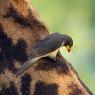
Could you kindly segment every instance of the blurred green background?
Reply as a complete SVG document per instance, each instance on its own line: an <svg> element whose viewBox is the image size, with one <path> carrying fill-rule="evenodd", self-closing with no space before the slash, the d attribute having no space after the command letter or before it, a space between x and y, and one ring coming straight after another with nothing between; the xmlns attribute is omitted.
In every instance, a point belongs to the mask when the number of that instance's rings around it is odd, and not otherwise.
<svg viewBox="0 0 95 95"><path fill-rule="evenodd" d="M95 94L95 0L49 0L32 0L32 3L34 7L40 15L41 20L47 24L49 29L51 33L54 32L59 32L64 34L64 33L69 35L72 36L72 37L74 41L74 45L72 49L71 53L67 53L66 49L65 48L61 50L62 53L65 58L68 59L69 63L70 61L80 76L81 78L91 91Z"/></svg>

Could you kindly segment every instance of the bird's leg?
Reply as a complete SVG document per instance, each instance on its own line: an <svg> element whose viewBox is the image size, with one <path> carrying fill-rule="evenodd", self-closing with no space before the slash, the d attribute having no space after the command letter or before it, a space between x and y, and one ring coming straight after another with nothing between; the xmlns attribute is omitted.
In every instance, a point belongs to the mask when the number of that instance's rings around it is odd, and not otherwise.
<svg viewBox="0 0 95 95"><path fill-rule="evenodd" d="M56 64L63 68L65 68L65 65L62 63L61 62L58 58L57 60L57 57L53 57L55 58L48 57L51 59L56 63L58 63Z"/></svg>
<svg viewBox="0 0 95 95"><path fill-rule="evenodd" d="M54 64L58 64L56 65L62 68L60 69L66 73L68 73L67 70L69 68L56 57L52 59L51 57L51 59L56 63Z"/></svg>
<svg viewBox="0 0 95 95"><path fill-rule="evenodd" d="M65 68L65 66L60 60L56 58L56 61L59 66Z"/></svg>

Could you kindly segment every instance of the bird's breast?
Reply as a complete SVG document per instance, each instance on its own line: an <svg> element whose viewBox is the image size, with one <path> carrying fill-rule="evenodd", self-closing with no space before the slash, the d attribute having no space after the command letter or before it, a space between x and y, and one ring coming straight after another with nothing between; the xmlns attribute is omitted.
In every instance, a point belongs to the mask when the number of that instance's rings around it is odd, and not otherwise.
<svg viewBox="0 0 95 95"><path fill-rule="evenodd" d="M53 59L55 59L57 54L59 50L59 49L56 50L48 54L48 58L49 57Z"/></svg>

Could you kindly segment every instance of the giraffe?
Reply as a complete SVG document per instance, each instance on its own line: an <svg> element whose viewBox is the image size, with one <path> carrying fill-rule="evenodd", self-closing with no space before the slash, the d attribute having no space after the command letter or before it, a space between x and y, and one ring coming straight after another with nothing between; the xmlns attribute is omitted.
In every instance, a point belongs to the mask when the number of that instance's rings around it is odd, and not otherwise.
<svg viewBox="0 0 95 95"><path fill-rule="evenodd" d="M59 59L61 63L64 64L64 68L59 66L57 63L52 60L48 58L43 58L38 61L34 64L20 76L19 77L15 77L15 73L22 64L27 60L27 56L30 52L32 50L33 44L34 46L37 42L38 41L44 38L48 35L49 35L49 30L45 24L41 21L40 20L38 14L37 15L33 7L34 6L31 6L29 1L23 0L0 0L0 95L93 95L92 93L85 85L78 76L77 72L74 69L67 60L63 57L62 57L60 53L57 55L58 61Z"/></svg>

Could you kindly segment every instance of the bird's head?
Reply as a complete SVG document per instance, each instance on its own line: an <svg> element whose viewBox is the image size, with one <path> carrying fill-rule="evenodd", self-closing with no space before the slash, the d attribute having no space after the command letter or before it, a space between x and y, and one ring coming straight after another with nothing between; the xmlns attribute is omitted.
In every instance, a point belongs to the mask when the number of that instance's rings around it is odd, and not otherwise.
<svg viewBox="0 0 95 95"><path fill-rule="evenodd" d="M63 45L61 46L65 46L67 49L69 53L71 50L72 45L73 47L73 41L71 37L67 35L63 35Z"/></svg>

